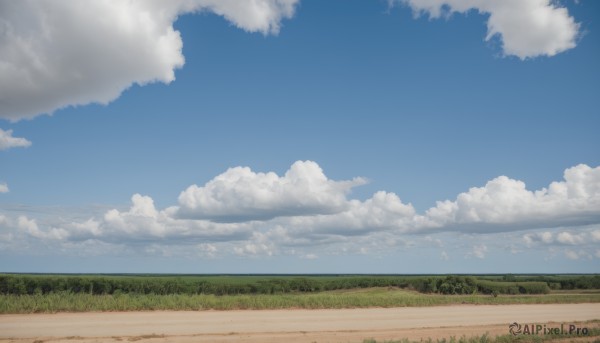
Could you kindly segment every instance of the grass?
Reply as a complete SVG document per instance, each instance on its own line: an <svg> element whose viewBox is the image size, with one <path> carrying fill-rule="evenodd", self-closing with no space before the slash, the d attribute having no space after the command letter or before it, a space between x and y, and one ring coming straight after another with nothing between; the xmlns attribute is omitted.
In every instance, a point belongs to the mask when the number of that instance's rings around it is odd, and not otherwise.
<svg viewBox="0 0 600 343"><path fill-rule="evenodd" d="M600 328L594 327L596 328L590 328L588 335L584 336L580 335L522 335L514 336L509 334L492 337L487 334L469 337L463 336L458 338L454 337L438 339L434 340L430 338L427 340L412 341L407 339L379 341L372 339L367 339L363 340L363 343L502 343L519 342L528 343L551 342L566 342L577 341L581 342L581 339L585 339L586 342L600 343Z"/></svg>
<svg viewBox="0 0 600 343"><path fill-rule="evenodd" d="M459 304L532 304L600 302L600 293L574 294L518 295L501 295L497 297L486 295L450 295L426 294L395 288L371 288L365 289L308 293L294 293L267 295L263 294L249 295L227 295L221 296L201 294L197 295L178 294L166 295L141 294L93 295L82 293L58 293L27 295L0 295L0 313L40 313L103 311L140 311L163 310L208 310L259 309L285 309L292 308L313 309L338 308L395 307L431 306Z"/></svg>

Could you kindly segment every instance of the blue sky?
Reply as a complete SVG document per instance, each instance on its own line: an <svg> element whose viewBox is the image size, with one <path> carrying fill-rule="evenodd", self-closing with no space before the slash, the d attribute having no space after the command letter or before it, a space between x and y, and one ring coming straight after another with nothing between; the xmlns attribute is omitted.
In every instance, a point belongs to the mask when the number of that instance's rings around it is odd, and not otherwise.
<svg viewBox="0 0 600 343"><path fill-rule="evenodd" d="M599 272L600 246L600 85L600 5L594 1L524 1L515 6L501 1L475 1L476 8L465 7L466 1L265 0L259 11L247 2L203 0L145 3L108 7L98 3L91 7L115 21L94 21L93 9L67 2L1 1L0 6L0 77L0 161L0 271L53 272L426 273ZM49 13L50 25L40 25L40 18ZM70 19L69 13L79 13L81 20Z"/></svg>

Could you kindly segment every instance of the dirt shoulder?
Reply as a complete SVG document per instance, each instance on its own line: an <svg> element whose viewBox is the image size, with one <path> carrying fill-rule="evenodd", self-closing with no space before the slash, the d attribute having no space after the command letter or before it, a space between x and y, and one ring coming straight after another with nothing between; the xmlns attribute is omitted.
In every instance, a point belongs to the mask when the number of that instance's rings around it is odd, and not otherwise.
<svg viewBox="0 0 600 343"><path fill-rule="evenodd" d="M283 342L360 342L363 338L390 339L408 338L412 339L479 335L488 332L492 335L508 334L508 324L514 322L525 324L538 323L572 323L600 319L600 304L550 304L546 305L469 305L426 307L310 310L210 311L142 312L62 313L52 314L0 315L0 342L107 342L130 341L151 342Z"/></svg>

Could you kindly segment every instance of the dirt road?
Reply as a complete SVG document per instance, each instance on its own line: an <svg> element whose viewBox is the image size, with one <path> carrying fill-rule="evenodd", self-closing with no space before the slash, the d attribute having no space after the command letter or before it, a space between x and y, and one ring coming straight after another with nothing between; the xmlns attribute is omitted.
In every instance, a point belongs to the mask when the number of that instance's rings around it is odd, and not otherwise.
<svg viewBox="0 0 600 343"><path fill-rule="evenodd" d="M600 304L552 304L548 305L469 305L409 308L376 308L364 309L227 311L125 312L36 314L26 315L0 315L0 342L106 342L129 341L154 342L353 342L361 342L364 338L393 339L407 338L414 339L483 334L508 334L508 323L572 323L600 318ZM585 325L597 327L598 323Z"/></svg>

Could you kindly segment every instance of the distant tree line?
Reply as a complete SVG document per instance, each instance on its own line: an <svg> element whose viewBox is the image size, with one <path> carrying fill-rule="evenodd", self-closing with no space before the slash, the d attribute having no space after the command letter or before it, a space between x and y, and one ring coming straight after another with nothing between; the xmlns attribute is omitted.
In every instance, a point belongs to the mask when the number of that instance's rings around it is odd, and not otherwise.
<svg viewBox="0 0 600 343"><path fill-rule="evenodd" d="M33 294L43 294L63 292L98 294L112 294L127 293L164 295L169 294L205 294L224 295L247 294L273 294L299 292L303 293L345 289L379 287L407 287L408 283L403 278L379 277L334 278L304 277L269 278L262 280L253 280L249 281L214 278L209 280L198 279L193 277L144 277L98 276L16 275L0 275L0 294L12 294L16 295Z"/></svg>
<svg viewBox="0 0 600 343"><path fill-rule="evenodd" d="M216 295L305 293L347 289L381 287L393 287L413 289L422 293L457 294L546 294L552 289L600 289L600 276L595 275L573 276L506 276L502 277L468 276L394 276L371 275L349 276L280 276L249 277L239 276L228 277L186 276L123 276L101 275L44 275L0 274L0 294L24 295L29 294L44 294L65 292L72 293L85 293L97 295L108 294L116 295L124 293L166 295L170 294L211 294Z"/></svg>

